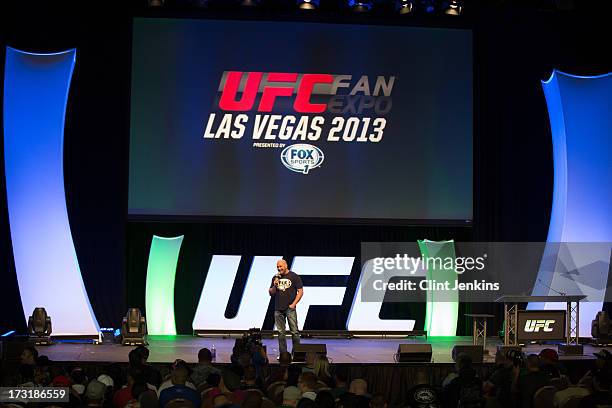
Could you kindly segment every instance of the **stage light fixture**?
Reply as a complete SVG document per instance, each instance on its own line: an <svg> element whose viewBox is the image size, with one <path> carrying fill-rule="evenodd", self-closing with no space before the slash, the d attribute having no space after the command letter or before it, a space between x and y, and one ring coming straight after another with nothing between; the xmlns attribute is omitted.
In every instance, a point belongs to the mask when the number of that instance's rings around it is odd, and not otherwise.
<svg viewBox="0 0 612 408"><path fill-rule="evenodd" d="M463 9L462 2L463 1L457 0L451 0L446 7L444 13L448 15L451 15L456 16L461 15Z"/></svg>
<svg viewBox="0 0 612 408"><path fill-rule="evenodd" d="M297 0L297 2L298 8L306 10L311 10L319 8L320 0Z"/></svg>
<svg viewBox="0 0 612 408"><path fill-rule="evenodd" d="M408 14L412 12L414 7L413 0L397 0L396 3L396 11L401 15Z"/></svg>
<svg viewBox="0 0 612 408"><path fill-rule="evenodd" d="M121 330L121 341L122 345L146 345L145 336L147 333L146 321L139 308L130 308L122 321Z"/></svg>
<svg viewBox="0 0 612 408"><path fill-rule="evenodd" d="M352 11L357 12L368 12L372 9L373 5L373 1L371 0L349 0L348 2L348 6Z"/></svg>
<svg viewBox="0 0 612 408"><path fill-rule="evenodd" d="M47 345L52 343L50 338L52 331L51 317L47 315L45 308L41 307L34 308L32 315L28 319L28 335L31 341L33 341L37 345Z"/></svg>

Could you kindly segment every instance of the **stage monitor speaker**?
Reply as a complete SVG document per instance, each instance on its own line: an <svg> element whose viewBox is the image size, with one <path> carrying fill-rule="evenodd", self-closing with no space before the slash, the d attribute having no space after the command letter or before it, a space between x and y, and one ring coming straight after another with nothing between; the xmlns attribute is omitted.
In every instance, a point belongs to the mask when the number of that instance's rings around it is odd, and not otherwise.
<svg viewBox="0 0 612 408"><path fill-rule="evenodd" d="M471 358L473 363L483 363L483 357L484 351L482 345L455 345L452 350L452 357L453 361L456 361L459 354L466 354Z"/></svg>
<svg viewBox="0 0 612 408"><path fill-rule="evenodd" d="M399 344L396 358L397 362L430 362L432 357L432 348L430 344Z"/></svg>
<svg viewBox="0 0 612 408"><path fill-rule="evenodd" d="M584 354L584 352L583 345L566 345L562 344L558 346L558 353L559 355L570 356L580 356Z"/></svg>
<svg viewBox="0 0 612 408"><path fill-rule="evenodd" d="M298 344L293 347L293 356L292 358L293 362L304 362L307 353L311 352L320 355L326 356L327 352L326 348L326 344Z"/></svg>

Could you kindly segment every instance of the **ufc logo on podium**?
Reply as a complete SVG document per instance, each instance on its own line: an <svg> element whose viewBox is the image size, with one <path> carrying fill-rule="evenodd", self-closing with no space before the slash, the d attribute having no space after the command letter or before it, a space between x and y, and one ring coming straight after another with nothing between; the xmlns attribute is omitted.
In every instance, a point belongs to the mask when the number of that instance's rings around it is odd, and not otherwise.
<svg viewBox="0 0 612 408"><path fill-rule="evenodd" d="M527 320L524 329L525 332L529 332L531 333L540 331L541 328L545 332L552 332L553 330L552 326L555 322L555 320L549 320L540 319L536 320Z"/></svg>

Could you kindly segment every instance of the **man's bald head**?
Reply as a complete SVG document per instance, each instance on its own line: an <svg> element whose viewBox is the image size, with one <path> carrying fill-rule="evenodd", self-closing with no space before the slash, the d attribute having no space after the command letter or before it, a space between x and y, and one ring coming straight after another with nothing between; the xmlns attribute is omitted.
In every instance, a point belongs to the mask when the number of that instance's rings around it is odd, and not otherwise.
<svg viewBox="0 0 612 408"><path fill-rule="evenodd" d="M350 392L356 395L365 395L367 392L367 382L363 379L355 379L350 383L349 392Z"/></svg>
<svg viewBox="0 0 612 408"><path fill-rule="evenodd" d="M277 271L282 274L284 275L284 274L288 273L288 265L286 261L287 260L281 259L277 261Z"/></svg>

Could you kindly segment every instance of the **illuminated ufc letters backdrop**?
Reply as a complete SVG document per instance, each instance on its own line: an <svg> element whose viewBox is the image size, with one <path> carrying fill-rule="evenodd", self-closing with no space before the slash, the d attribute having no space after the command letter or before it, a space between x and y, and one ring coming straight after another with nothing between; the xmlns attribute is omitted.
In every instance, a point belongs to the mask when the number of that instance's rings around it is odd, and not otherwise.
<svg viewBox="0 0 612 408"><path fill-rule="evenodd" d="M131 215L164 216L198 216L432 220L472 220L472 36L469 30L297 23L158 19L134 20L132 74L129 210Z"/></svg>

